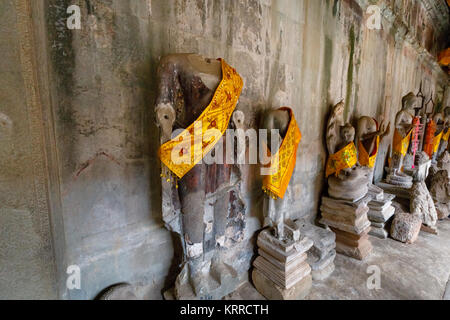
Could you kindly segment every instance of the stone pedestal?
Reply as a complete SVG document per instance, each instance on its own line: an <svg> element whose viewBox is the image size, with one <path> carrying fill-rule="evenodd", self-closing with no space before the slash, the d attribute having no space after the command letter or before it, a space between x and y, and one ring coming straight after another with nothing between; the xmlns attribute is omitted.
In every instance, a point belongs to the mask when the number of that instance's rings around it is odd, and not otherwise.
<svg viewBox="0 0 450 320"><path fill-rule="evenodd" d="M393 171L392 173L390 167L386 167L385 169L387 173L386 179L386 183L408 189L412 187L413 182L413 178L412 175L409 175L405 173L401 174L395 174Z"/></svg>
<svg viewBox="0 0 450 320"><path fill-rule="evenodd" d="M314 281L319 281L324 280L330 276L335 269L334 260L336 256L336 234L330 230L297 220L296 223L299 228L301 233L313 241L313 245L309 251L307 260L312 270L312 277Z"/></svg>
<svg viewBox="0 0 450 320"><path fill-rule="evenodd" d="M383 239L387 238L389 234L389 224L395 212L395 208L391 205L395 195L385 193L381 190L368 204L369 209L368 216L371 223L371 229L369 232L370 235Z"/></svg>
<svg viewBox="0 0 450 320"><path fill-rule="evenodd" d="M371 196L367 196L362 199L355 202L334 199L329 197L322 197L321 213L322 217L319 223L329 226L336 235L336 251L340 253L359 260L362 260L370 254L372 250L372 246L370 242L368 234L370 230L371 223L368 218L367 214L369 210L367 203L371 200Z"/></svg>
<svg viewBox="0 0 450 320"><path fill-rule="evenodd" d="M259 234L257 242L259 255L253 263L254 269L252 273L252 277L253 283L258 291L267 299L286 300L295 300L304 298L309 292L312 283L311 268L307 261L307 251L312 247L313 243L309 238L300 236L296 239L280 240L273 236L270 229L265 229Z"/></svg>
<svg viewBox="0 0 450 320"><path fill-rule="evenodd" d="M412 177L414 182L421 181L423 181L428 177L429 171L431 167L432 162L433 161L429 160L428 161L418 164L413 168L404 169L404 172L408 175Z"/></svg>

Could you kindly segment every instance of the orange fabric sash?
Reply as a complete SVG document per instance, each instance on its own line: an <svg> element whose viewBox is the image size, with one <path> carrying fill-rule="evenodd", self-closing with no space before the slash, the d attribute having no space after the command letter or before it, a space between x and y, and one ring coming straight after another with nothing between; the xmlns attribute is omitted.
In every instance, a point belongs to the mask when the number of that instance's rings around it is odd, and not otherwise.
<svg viewBox="0 0 450 320"><path fill-rule="evenodd" d="M287 189L290 180L296 164L297 149L301 139L301 133L299 129L293 113L291 109L286 107L282 107L281 110L288 110L290 114L290 121L287 132L277 153L273 158L271 156L270 169L273 174L264 176L263 181L263 189L265 192L272 193L275 197L283 198ZM267 152L270 157L270 152L268 149Z"/></svg>
<svg viewBox="0 0 450 320"><path fill-rule="evenodd" d="M444 50L440 52L440 53L438 56L438 61L441 65L448 66L450 63L450 48L448 48ZM450 2L448 1L447 1L449 4L450 6Z"/></svg>
<svg viewBox="0 0 450 320"><path fill-rule="evenodd" d="M400 133L396 128L394 132L393 145L393 151L397 153L399 153L405 156L408 150L412 133L412 130L407 134L405 138L402 138L401 134Z"/></svg>
<svg viewBox="0 0 450 320"><path fill-rule="evenodd" d="M341 170L353 167L357 162L357 153L355 144L352 142L334 154L329 156L326 167L326 177L334 173L337 177Z"/></svg>
<svg viewBox="0 0 450 320"><path fill-rule="evenodd" d="M195 122L188 127L181 133L173 139L163 144L158 151L158 155L161 161L180 179L198 163L211 151L220 139L215 135L219 133L221 138L228 127L231 116L234 111L243 87L243 81L235 69L230 66L222 59L220 59L222 68L222 79L214 94L210 103Z"/></svg>
<svg viewBox="0 0 450 320"><path fill-rule="evenodd" d="M359 141L358 146L358 152L359 150L358 158L359 162L362 166L366 166L372 169L375 165L377 155L379 146L380 139L378 135L376 138L376 142L375 149L371 156L369 156L369 155L361 141Z"/></svg>
<svg viewBox="0 0 450 320"><path fill-rule="evenodd" d="M430 158L431 158L434 152L434 141L436 129L437 128L436 123L432 120L428 123L426 131L425 140L423 151L427 153Z"/></svg>

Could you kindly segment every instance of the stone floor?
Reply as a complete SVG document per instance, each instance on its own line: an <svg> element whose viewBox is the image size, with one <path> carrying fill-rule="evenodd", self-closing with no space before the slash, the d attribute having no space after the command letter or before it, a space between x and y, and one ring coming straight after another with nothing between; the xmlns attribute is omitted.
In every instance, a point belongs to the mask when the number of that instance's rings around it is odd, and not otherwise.
<svg viewBox="0 0 450 320"><path fill-rule="evenodd" d="M403 299L413 300L422 299L450 300L450 285L449 281L450 271L450 219L438 223L439 236L421 231L419 238L414 244L407 245L392 239L383 240L371 237L374 249L371 255L363 262L352 259L338 254L335 261L336 269L328 279L322 282L315 281L310 294L307 299L311 300L326 299L386 299L390 300ZM263 298L250 283L246 283L231 295L228 299L258 300ZM368 290L367 281L372 274L367 272L368 266L377 266L381 272L381 278L380 289Z"/></svg>

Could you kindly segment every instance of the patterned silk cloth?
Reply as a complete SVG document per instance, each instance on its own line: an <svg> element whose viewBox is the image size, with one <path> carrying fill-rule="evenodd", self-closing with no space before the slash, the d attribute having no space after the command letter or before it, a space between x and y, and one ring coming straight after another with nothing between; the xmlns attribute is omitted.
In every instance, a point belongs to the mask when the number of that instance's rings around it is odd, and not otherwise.
<svg viewBox="0 0 450 320"><path fill-rule="evenodd" d="M412 129L403 139L400 133L396 128L394 132L393 145L393 151L402 155L405 156L408 150L412 133Z"/></svg>
<svg viewBox="0 0 450 320"><path fill-rule="evenodd" d="M221 61L222 73L222 80L217 88L211 101L196 121L171 140L163 144L158 151L158 155L160 159L168 169L180 179L207 155L214 147L218 143L228 127L230 119L234 111L243 87L243 80L233 67L228 65L223 59L218 59Z"/></svg>
<svg viewBox="0 0 450 320"><path fill-rule="evenodd" d="M326 170L326 177L327 177L334 173L337 177L342 170L353 167L357 162L357 151L354 142L351 142L343 148L334 154L329 156L327 163Z"/></svg>
<svg viewBox="0 0 450 320"><path fill-rule="evenodd" d="M377 155L379 146L380 138L381 137L377 136L376 139L374 151L373 150L372 155L369 155L361 141L359 141L358 146L358 152L359 150L358 158L360 165L370 167L368 168L373 168L375 165Z"/></svg>
<svg viewBox="0 0 450 320"><path fill-rule="evenodd" d="M270 169L270 175L265 175L263 179L263 190L274 198L283 198L285 194L294 169L295 168L297 151L301 138L301 133L299 129L293 113L291 109L287 107L283 107L278 110L287 110L290 114L290 121L287 132L277 153L273 156L271 156ZM270 152L267 148L267 153L270 157Z"/></svg>

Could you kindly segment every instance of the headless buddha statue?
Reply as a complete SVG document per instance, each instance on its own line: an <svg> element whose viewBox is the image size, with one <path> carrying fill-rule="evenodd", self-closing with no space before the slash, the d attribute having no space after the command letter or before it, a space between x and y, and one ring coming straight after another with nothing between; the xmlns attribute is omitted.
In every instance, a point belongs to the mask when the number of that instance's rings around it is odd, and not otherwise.
<svg viewBox="0 0 450 320"><path fill-rule="evenodd" d="M370 171L369 176L369 188L374 187L372 186L373 178L373 173L376 159L378 151L379 145L382 139L389 134L390 130L390 122L386 128L384 123L381 124L380 128L378 128L378 125L375 119L367 116L363 116L358 120L357 129L358 160L360 165L368 167Z"/></svg>
<svg viewBox="0 0 450 320"><path fill-rule="evenodd" d="M267 138L270 143L270 147L269 147L271 154L277 154L283 140L286 135L290 121L290 114L288 110L283 109L273 110L273 109L266 112L263 117L261 128L267 130ZM264 196L264 211L265 221L264 225L267 225L273 228L274 234L278 239L284 239L285 235L284 230L286 215L286 199L277 199L268 195ZM267 143L268 147L269 143Z"/></svg>
<svg viewBox="0 0 450 320"><path fill-rule="evenodd" d="M419 101L415 95L412 92L403 97L402 102L402 109L396 114L395 123L395 127L393 147L390 167L390 174L394 177L400 177L407 178L408 176L402 172L403 160L408 150L412 134L414 116L415 112L414 108L417 108ZM395 180L394 178L391 182Z"/></svg>
<svg viewBox="0 0 450 320"><path fill-rule="evenodd" d="M177 299L188 281L196 297L203 297L212 290L207 280L211 269L216 269L212 272L216 275L226 271L222 263L214 259L215 250L226 242L240 241L243 237L244 219L231 226L228 217L244 216L244 204L236 188L237 182L231 182L235 167L227 164L208 164L200 161L187 171L178 181L170 167L162 166L163 219L170 230L179 233L183 247L183 269L177 279L175 286L175 292ZM174 54L162 58L158 70L158 95L156 101L156 120L161 132L161 148L175 140L173 132L178 129L182 132L196 122L210 104L214 104L215 108L221 107L221 103L211 102L217 90L227 90L222 94L227 102L238 97L243 84L234 69L226 65L224 61L209 59L196 54ZM207 119L212 121L210 126L216 126L219 119L212 116ZM225 80L222 70L227 70L228 83L220 83ZM227 227L233 230L233 235L225 237ZM212 212L213 217L206 221L205 212ZM231 84L231 80L239 78ZM224 125L228 126L227 118ZM160 153L161 160L165 163ZM208 153L214 153L214 149Z"/></svg>
<svg viewBox="0 0 450 320"><path fill-rule="evenodd" d="M432 120L433 120L434 128L434 133L430 140L430 146L426 146L428 150L431 155L432 162L435 163L437 158L439 146L444 132L445 117L443 113L441 112L437 112L439 113L434 114Z"/></svg>
<svg viewBox="0 0 450 320"><path fill-rule="evenodd" d="M448 142L450 134L450 107L446 107L441 115L442 117L442 133L443 131L442 137L440 141L439 147L433 158L436 162L438 160L443 153L447 150L448 146Z"/></svg>
<svg viewBox="0 0 450 320"><path fill-rule="evenodd" d="M329 157L327 162L328 192L331 197L338 199L353 201L360 199L365 196L368 190L368 171L363 167L357 165L356 152L356 148L354 144L355 130L349 123L345 124L343 115L344 107L343 101L334 106L328 121L326 138Z"/></svg>

